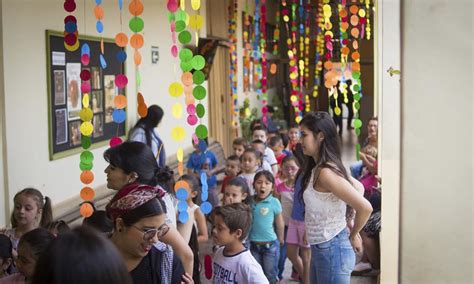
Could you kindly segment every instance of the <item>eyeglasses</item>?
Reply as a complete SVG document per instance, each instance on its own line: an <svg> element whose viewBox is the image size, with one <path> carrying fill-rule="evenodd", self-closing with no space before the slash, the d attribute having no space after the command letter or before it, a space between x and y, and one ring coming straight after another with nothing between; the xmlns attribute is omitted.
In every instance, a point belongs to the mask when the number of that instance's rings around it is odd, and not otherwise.
<svg viewBox="0 0 474 284"><path fill-rule="evenodd" d="M154 229L144 230L134 225L131 225L135 228L141 232L143 232L143 240L147 241L151 241L155 236L155 234L158 238L158 239L164 236L169 230L170 229L168 225L166 224L164 224L159 227L160 228Z"/></svg>
<svg viewBox="0 0 474 284"><path fill-rule="evenodd" d="M287 167L283 167L282 169L289 172L292 171L290 172L298 171L299 169L298 167L294 167L291 166Z"/></svg>

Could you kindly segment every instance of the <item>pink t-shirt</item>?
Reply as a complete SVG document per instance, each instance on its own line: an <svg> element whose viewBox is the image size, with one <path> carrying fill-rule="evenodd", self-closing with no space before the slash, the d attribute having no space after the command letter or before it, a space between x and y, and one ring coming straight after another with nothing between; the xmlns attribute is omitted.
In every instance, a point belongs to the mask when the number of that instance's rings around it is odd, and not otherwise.
<svg viewBox="0 0 474 284"><path fill-rule="evenodd" d="M285 225L288 225L291 217L293 205L294 195L294 187L291 188L286 186L287 185L283 182L276 186L276 192L280 194L281 198L282 211L282 215L284 220Z"/></svg>
<svg viewBox="0 0 474 284"><path fill-rule="evenodd" d="M16 273L0 279L0 284L22 284L26 283L26 277L19 273Z"/></svg>

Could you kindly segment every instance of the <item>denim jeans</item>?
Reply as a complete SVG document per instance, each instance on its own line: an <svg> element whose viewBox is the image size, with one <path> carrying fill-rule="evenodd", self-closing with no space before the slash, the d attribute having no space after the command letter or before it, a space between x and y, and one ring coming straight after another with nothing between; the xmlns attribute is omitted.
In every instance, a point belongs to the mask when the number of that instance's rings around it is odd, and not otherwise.
<svg viewBox="0 0 474 284"><path fill-rule="evenodd" d="M287 251L286 240L287 236L288 226L285 226L284 231L284 237L285 243L280 246L280 251L278 265L278 279L281 280L283 279L283 273L285 265L285 262L287 258Z"/></svg>
<svg viewBox="0 0 474 284"><path fill-rule="evenodd" d="M278 266L279 253L280 249L280 244L278 240L276 240L268 244L262 245L258 245L251 241L250 249L252 254L257 261L261 265L265 275L268 280L270 284L274 284L277 282Z"/></svg>
<svg viewBox="0 0 474 284"><path fill-rule="evenodd" d="M348 230L346 228L332 239L326 242L314 245L311 245L310 284L349 284L351 273L355 265L355 254L350 242Z"/></svg>

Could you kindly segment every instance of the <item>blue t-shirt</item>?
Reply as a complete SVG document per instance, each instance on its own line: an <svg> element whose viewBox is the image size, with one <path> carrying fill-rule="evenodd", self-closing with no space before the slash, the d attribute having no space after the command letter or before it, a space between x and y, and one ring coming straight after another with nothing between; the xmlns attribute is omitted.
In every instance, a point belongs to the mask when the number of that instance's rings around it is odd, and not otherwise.
<svg viewBox="0 0 474 284"><path fill-rule="evenodd" d="M304 204L301 197L300 198L300 193L302 189L302 184L303 174L300 174L296 180L295 185L294 194L293 207L292 211L291 218L298 221L304 221Z"/></svg>
<svg viewBox="0 0 474 284"><path fill-rule="evenodd" d="M277 236L274 229L274 224L275 216L282 213L282 207L280 201L274 197L270 194L267 198L259 202L252 203L252 208L253 216L252 225L249 237L250 241L261 242L268 242L276 240Z"/></svg>
<svg viewBox="0 0 474 284"><path fill-rule="evenodd" d="M206 151L202 153L197 153L195 150L190 156L187 162L186 167L186 168L191 169L193 169L194 173L200 173L203 168L203 166L207 164L208 165L210 170L214 169L218 163L215 154L211 151ZM207 183L209 188L216 186L217 182L216 174L209 177L207 177Z"/></svg>

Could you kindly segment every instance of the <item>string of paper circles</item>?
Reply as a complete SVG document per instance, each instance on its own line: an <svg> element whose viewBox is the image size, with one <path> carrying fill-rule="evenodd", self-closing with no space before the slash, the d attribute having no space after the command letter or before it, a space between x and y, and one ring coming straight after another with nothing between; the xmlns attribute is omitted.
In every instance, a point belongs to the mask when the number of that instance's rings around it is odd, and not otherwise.
<svg viewBox="0 0 474 284"><path fill-rule="evenodd" d="M64 30L64 45L66 49L71 52L76 51L79 47L78 30L77 25L77 21L76 17L72 14L76 9L76 4L74 0L66 0L63 5L65 11L69 13L64 20L65 29Z"/></svg>
<svg viewBox="0 0 474 284"><path fill-rule="evenodd" d="M239 124L238 107L238 94L237 90L238 82L238 68L237 45L237 28L238 6L238 0L233 0L231 4L231 8L229 10L229 39L231 43L229 50L231 60L230 69L230 74L229 78L231 83L232 109L232 126L237 128Z"/></svg>

